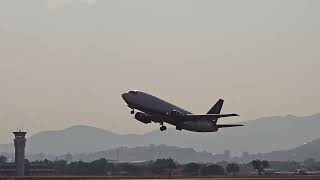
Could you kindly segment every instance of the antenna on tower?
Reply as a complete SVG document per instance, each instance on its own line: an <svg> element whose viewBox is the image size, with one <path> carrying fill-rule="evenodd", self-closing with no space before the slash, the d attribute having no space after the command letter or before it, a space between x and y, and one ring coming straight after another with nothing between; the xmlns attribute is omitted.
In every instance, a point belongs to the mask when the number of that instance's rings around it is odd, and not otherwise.
<svg viewBox="0 0 320 180"><path fill-rule="evenodd" d="M16 123L16 133L19 129L19 120L17 120Z"/></svg>
<svg viewBox="0 0 320 180"><path fill-rule="evenodd" d="M21 120L22 125L21 129L23 132L24 128L24 119Z"/></svg>

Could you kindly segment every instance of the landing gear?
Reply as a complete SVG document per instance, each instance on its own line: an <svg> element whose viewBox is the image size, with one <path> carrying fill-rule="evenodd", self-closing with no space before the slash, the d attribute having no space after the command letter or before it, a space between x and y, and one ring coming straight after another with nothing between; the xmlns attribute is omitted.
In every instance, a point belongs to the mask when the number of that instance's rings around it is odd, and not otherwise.
<svg viewBox="0 0 320 180"><path fill-rule="evenodd" d="M167 129L166 125L165 127L163 122L159 123L161 124L160 131L165 131Z"/></svg>
<svg viewBox="0 0 320 180"><path fill-rule="evenodd" d="M183 129L180 127L176 126L176 130L182 131L181 130Z"/></svg>
<svg viewBox="0 0 320 180"><path fill-rule="evenodd" d="M134 114L135 113L134 109L132 109L131 114Z"/></svg>
<svg viewBox="0 0 320 180"><path fill-rule="evenodd" d="M160 129L160 131L164 131L168 128L165 126L161 126Z"/></svg>

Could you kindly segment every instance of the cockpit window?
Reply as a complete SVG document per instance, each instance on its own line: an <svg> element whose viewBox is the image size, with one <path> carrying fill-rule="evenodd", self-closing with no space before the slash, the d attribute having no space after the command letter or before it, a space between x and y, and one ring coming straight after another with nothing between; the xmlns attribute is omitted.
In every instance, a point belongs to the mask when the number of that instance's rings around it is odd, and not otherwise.
<svg viewBox="0 0 320 180"><path fill-rule="evenodd" d="M129 91L130 94L136 94L134 95L138 94L137 91Z"/></svg>

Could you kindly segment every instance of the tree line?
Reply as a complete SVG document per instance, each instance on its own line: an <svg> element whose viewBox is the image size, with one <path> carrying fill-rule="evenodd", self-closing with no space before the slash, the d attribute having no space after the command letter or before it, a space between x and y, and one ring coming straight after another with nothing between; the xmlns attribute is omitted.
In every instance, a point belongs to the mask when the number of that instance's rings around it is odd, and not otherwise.
<svg viewBox="0 0 320 180"><path fill-rule="evenodd" d="M167 159L158 159L154 161L132 163L120 162L122 163L112 162L107 160L103 158L91 162L87 162L79 161L68 163L64 160L48 161L50 160L38 161L30 162L26 167L35 165L49 168L54 169L56 175L71 175L86 176L90 175L95 176L104 176L108 175L113 176L170 176L177 175L198 176L221 175L225 175L229 172L231 173L235 173L239 172L239 166L235 164L230 164L231 168L227 168L227 172L224 167L216 164L205 164L191 163L183 165L176 162L171 158Z"/></svg>
<svg viewBox="0 0 320 180"><path fill-rule="evenodd" d="M54 170L55 175L60 175L91 176L161 176L183 175L188 176L199 176L222 175L235 175L240 172L240 166L235 163L229 163L224 166L216 164L202 164L198 163L180 164L176 162L171 158L167 159L158 159L154 161L140 162L131 163L121 162L115 162L107 160L103 158L90 162L77 161L68 163L67 161L63 160L57 160L53 161L47 160L30 162L26 159L26 169L34 167L47 168ZM267 161L254 160L250 164L260 175L266 167L270 167ZM7 159L0 155L0 164L6 163Z"/></svg>

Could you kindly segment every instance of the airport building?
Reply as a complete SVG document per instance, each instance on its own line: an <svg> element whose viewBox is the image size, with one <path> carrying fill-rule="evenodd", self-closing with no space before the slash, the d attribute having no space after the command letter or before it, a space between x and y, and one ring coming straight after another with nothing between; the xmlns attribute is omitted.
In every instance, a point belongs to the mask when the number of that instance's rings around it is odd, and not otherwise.
<svg viewBox="0 0 320 180"><path fill-rule="evenodd" d="M13 132L13 133L15 137L14 139L15 155L15 162L13 163L8 163L0 164L0 176L33 176L46 175L46 176L50 175L54 175L54 170L45 166L41 165L34 164L30 164L28 160L25 159L25 152L26 140L25 135L28 133L26 132L20 131Z"/></svg>
<svg viewBox="0 0 320 180"><path fill-rule="evenodd" d="M15 156L16 174L18 176L24 176L25 174L25 149L26 137L25 139L26 132L19 131L17 132L13 132L13 133L15 136L14 142L15 150Z"/></svg>

